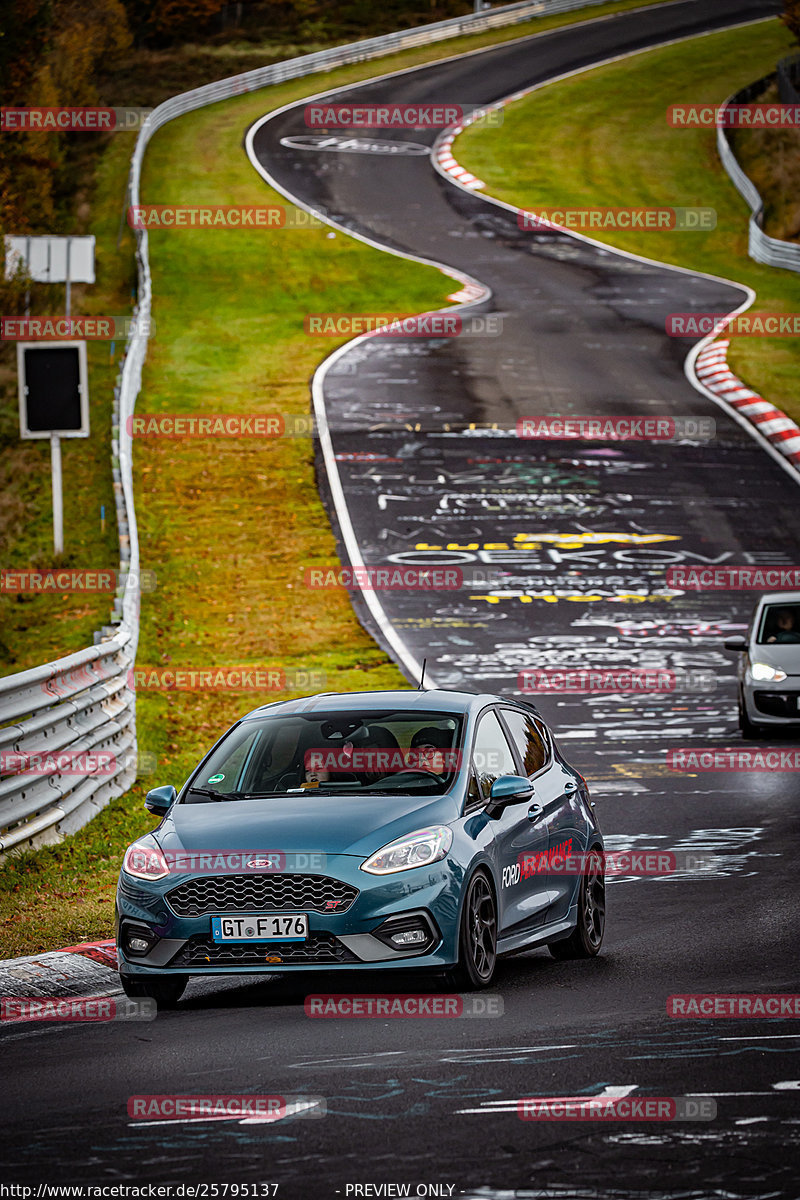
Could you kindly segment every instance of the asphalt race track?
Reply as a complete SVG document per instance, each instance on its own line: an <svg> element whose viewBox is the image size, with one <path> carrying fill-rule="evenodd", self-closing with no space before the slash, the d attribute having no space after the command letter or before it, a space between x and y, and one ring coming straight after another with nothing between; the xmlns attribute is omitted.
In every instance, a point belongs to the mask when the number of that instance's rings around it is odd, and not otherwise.
<svg viewBox="0 0 800 1200"><path fill-rule="evenodd" d="M589 963L557 963L542 950L501 963L493 993L503 998L501 1018L466 1020L312 1020L304 1014L303 997L320 983L193 983L182 1006L150 1023L5 1029L4 1160L9 1180L95 1182L274 1181L280 1199L393 1194L352 1190L358 1184L437 1185L436 1196L688 1199L797 1196L800 1058L792 1020L681 1020L667 1016L667 997L685 993L798 992L797 786L789 772L691 773L667 769L671 748L739 745L733 666L721 640L744 627L751 603L746 593L669 593L665 567L711 563L794 564L800 561L796 482L755 438L689 384L682 366L690 345L663 333L668 312L732 310L744 301L743 289L619 255L560 233L521 231L513 215L441 179L427 155L339 153L283 144L307 134L302 103L257 124L252 147L261 169L286 195L377 243L450 267L491 290L469 313L502 317L499 336L365 340L339 356L318 382L349 520L364 562L457 565L466 575L458 592L382 592L383 623L359 600L358 613L380 642L397 649L410 678L427 655L429 683L514 692L520 670L543 665L660 666L677 673L671 693L538 699L569 757L589 779L609 846L697 853L701 866L659 878L613 881L604 952ZM486 104L539 81L627 51L775 13L775 3L687 0L516 42L340 92L334 100ZM328 1115L276 1122L141 1123L126 1116L131 1094L244 1092L324 1097ZM613 1094L714 1098L718 1116L708 1121L627 1124L522 1122L515 1108L520 1097ZM629 443L527 441L514 434L518 418L554 414L715 418L716 437ZM334 505L327 464L319 457L320 483L347 562L342 504ZM383 130L379 138L432 145L432 132ZM335 991L387 991L338 976Z"/></svg>

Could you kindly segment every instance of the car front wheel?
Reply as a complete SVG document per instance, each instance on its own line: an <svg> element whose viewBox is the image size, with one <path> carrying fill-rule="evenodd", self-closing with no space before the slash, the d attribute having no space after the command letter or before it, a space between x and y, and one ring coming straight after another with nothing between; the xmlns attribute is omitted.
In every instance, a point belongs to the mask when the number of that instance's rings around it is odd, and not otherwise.
<svg viewBox="0 0 800 1200"><path fill-rule="evenodd" d="M463 905L459 936L459 963L452 975L452 983L461 990L477 990L489 986L493 980L497 958L496 948L497 934L497 911L494 896L487 876L481 871L477 871L470 880Z"/></svg>
<svg viewBox="0 0 800 1200"><path fill-rule="evenodd" d="M552 957L561 960L593 957L598 954L603 940L605 924L605 884L603 858L598 848L594 848L588 855L586 869L581 878L578 901L578 913L576 926L570 937L547 944Z"/></svg>
<svg viewBox="0 0 800 1200"><path fill-rule="evenodd" d="M739 727L743 737L748 738L757 739L761 737L764 731L762 726L752 722L748 716L745 707L743 698L740 694L738 709L738 715Z"/></svg>

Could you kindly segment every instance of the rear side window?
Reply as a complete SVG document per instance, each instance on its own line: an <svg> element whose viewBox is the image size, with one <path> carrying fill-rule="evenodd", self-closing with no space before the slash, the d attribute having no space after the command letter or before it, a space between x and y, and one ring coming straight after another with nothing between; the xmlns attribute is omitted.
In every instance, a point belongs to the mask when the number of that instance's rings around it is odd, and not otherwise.
<svg viewBox="0 0 800 1200"><path fill-rule="evenodd" d="M502 717L508 726L514 743L523 762L525 774L531 778L547 764L549 754L544 735L532 716L517 710L503 708Z"/></svg>

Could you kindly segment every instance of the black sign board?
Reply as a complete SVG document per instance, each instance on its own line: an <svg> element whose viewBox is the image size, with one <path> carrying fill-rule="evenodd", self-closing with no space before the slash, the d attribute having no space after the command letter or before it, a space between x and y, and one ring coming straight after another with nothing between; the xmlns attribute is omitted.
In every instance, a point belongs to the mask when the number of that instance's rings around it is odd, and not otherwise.
<svg viewBox="0 0 800 1200"><path fill-rule="evenodd" d="M19 343L18 348L19 398L20 404L20 429L22 438L43 438L56 434L62 437L88 437L89 431L85 341L52 343Z"/></svg>

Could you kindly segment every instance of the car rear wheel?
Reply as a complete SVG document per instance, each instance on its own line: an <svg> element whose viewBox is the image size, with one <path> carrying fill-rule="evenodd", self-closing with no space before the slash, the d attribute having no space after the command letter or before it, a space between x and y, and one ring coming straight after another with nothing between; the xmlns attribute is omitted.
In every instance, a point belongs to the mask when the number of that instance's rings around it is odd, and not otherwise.
<svg viewBox="0 0 800 1200"><path fill-rule="evenodd" d="M603 940L605 924L605 881L602 855L597 847L589 852L585 872L582 876L579 890L577 924L570 937L547 944L552 957L560 960L595 957L599 952Z"/></svg>
<svg viewBox="0 0 800 1200"><path fill-rule="evenodd" d="M188 980L182 977L160 976L137 977L121 975L120 979L125 994L130 998L147 998L155 1000L159 1008L173 1008L184 993Z"/></svg>
<svg viewBox="0 0 800 1200"><path fill-rule="evenodd" d="M496 967L497 913L494 895L487 876L481 871L477 871L470 880L464 902L459 933L459 962L451 977L452 983L461 990L476 990L489 986L493 979Z"/></svg>

